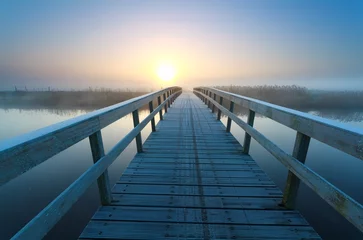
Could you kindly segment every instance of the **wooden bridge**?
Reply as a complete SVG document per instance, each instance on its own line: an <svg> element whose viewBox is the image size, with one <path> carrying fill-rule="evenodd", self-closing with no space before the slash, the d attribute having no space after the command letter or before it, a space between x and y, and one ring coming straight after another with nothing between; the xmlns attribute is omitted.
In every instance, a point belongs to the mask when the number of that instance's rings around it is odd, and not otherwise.
<svg viewBox="0 0 363 240"><path fill-rule="evenodd" d="M196 88L193 92L183 92L177 87L172 87L127 101L35 132L0 144L0 184L7 182L88 136L95 164L90 168L12 238L15 239L39 239L45 236L49 231L72 206L93 182L97 180L102 204L82 233L79 239L321 239L318 235L294 207L298 187L301 180L360 230L363 231L363 206L351 198L303 164L311 137L363 160L363 132L344 126L338 126L327 120L289 109L211 88ZM289 169L289 173L285 190L281 192L248 154L251 136ZM295 146L292 155L286 153L253 128L255 112L261 114L297 131ZM105 156L103 148L101 129L129 113L133 113L134 129L126 136ZM112 189L108 180L107 168L130 143L136 138L137 154ZM246 131L243 148L230 132L232 121ZM233 113L235 103L249 110L248 122L244 122ZM148 103L151 114L139 123L138 108ZM143 145L140 132L150 121L152 132ZM226 127L219 121L222 113L228 116ZM161 120L156 127L154 117L158 113ZM154 110L153 101L158 98L158 105Z"/></svg>

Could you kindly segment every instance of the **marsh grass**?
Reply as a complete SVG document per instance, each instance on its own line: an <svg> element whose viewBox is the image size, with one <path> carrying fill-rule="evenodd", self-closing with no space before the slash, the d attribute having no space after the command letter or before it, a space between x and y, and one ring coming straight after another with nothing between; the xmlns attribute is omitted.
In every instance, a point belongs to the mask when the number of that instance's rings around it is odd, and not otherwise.
<svg viewBox="0 0 363 240"><path fill-rule="evenodd" d="M106 89L99 89L95 90L91 89L75 91L12 91L0 92L0 107L7 108L43 108L66 109L81 109L92 110L101 108L115 104L148 93L147 91L112 90Z"/></svg>
<svg viewBox="0 0 363 240"><path fill-rule="evenodd" d="M268 85L260 86L238 86L233 85L229 86L216 86L216 88L241 95L261 100L286 107L304 111L309 110L334 109L363 109L363 91L333 91L313 90L294 85L288 86L283 85L281 86L266 86Z"/></svg>

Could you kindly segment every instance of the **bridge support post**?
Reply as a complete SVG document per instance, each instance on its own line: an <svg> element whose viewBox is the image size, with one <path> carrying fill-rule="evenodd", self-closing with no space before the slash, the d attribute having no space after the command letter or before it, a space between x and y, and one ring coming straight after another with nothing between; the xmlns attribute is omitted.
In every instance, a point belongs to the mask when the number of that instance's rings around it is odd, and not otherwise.
<svg viewBox="0 0 363 240"><path fill-rule="evenodd" d="M212 104L212 113L216 112L215 111L215 106L216 105ZM216 99L216 95L214 92L213 100L215 101Z"/></svg>
<svg viewBox="0 0 363 240"><path fill-rule="evenodd" d="M139 153L143 151L142 147L142 143L141 132L135 137L136 142L137 152ZM139 114L138 109L132 112L133 118L134 127L136 127L139 123Z"/></svg>
<svg viewBox="0 0 363 240"><path fill-rule="evenodd" d="M231 126L231 122L232 124L231 118L228 117L227 123L226 132L230 132ZM231 100L230 105L229 111L233 113L234 107L234 102L232 101Z"/></svg>
<svg viewBox="0 0 363 240"><path fill-rule="evenodd" d="M155 132L156 131L155 124L155 120L154 116L151 120L151 124L152 132ZM153 100L149 102L149 108L151 114L154 110L153 107L153 106Z"/></svg>
<svg viewBox="0 0 363 240"><path fill-rule="evenodd" d="M160 108L159 115L160 121L163 120L162 108L161 110ZM161 96L158 96L158 106L162 105L161 104Z"/></svg>
<svg viewBox="0 0 363 240"><path fill-rule="evenodd" d="M250 144L251 140L251 136L246 132L245 133L243 148L243 153L248 154L249 154ZM249 110L249 116L248 114L247 124L253 127L255 115L255 112L251 110Z"/></svg>
<svg viewBox="0 0 363 240"><path fill-rule="evenodd" d="M167 109L168 107L167 102L164 106L165 113L167 113ZM164 92L163 97L164 102L166 99L166 95Z"/></svg>
<svg viewBox="0 0 363 240"><path fill-rule="evenodd" d="M112 201L111 187L109 181L108 170L106 169L100 176L97 180L99 193L100 194L100 198L102 205L110 205ZM105 156L103 142L102 138L101 131L98 131L89 136L89 140L93 159L94 164L95 163Z"/></svg>
<svg viewBox="0 0 363 240"><path fill-rule="evenodd" d="M221 118L221 111L222 110L218 109L217 120L219 121ZM220 99L219 104L222 105L223 105L223 97L220 96Z"/></svg>
<svg viewBox="0 0 363 240"><path fill-rule="evenodd" d="M291 209L295 208L296 198L300 182L300 179L294 175L291 171L289 171L287 179L286 185L283 196L282 202L281 204L285 207L289 209ZM292 156L298 160L303 163L305 163L306 156L308 151L310 141L310 137L302 133L298 132L297 133L295 143Z"/></svg>

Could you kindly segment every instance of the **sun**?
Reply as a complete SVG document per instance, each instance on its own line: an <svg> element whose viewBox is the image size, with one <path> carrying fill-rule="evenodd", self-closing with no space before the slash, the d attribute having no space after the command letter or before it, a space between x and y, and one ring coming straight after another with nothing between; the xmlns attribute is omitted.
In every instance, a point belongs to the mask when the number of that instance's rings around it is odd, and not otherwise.
<svg viewBox="0 0 363 240"><path fill-rule="evenodd" d="M158 67L157 72L157 74L159 78L163 81L167 82L173 80L176 74L176 71L173 65L169 64L162 64Z"/></svg>

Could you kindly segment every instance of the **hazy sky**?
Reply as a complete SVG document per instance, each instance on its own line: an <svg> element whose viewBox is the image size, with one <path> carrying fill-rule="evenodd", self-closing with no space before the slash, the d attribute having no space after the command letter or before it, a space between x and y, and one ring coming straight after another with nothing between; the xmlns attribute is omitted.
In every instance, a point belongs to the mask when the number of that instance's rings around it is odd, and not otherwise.
<svg viewBox="0 0 363 240"><path fill-rule="evenodd" d="M363 1L311 1L255 1L190 1L78 1L31 1L1 0L0 5L0 80L1 88L11 88L15 85L26 85L31 88L52 86L61 88L110 87L122 88L138 86L146 88L165 86L172 84L185 86L227 84L251 85L258 84L294 84L324 87L340 86L353 87L358 84L363 89ZM174 81L162 84L155 72L161 61L171 63L176 69L177 75Z"/></svg>

